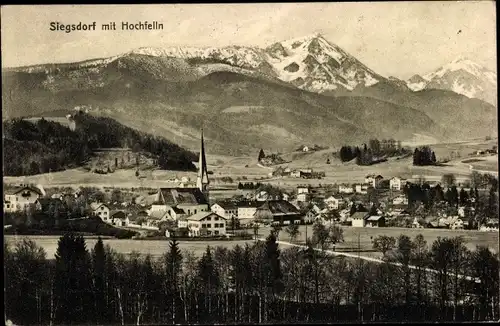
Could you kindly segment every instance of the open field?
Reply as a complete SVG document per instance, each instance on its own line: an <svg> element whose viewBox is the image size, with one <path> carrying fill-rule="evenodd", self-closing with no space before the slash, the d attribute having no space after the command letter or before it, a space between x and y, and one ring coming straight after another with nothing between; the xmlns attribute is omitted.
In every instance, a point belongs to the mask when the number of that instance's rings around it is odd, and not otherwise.
<svg viewBox="0 0 500 326"><path fill-rule="evenodd" d="M487 246L498 253L499 232L484 232L469 230L418 229L396 228L363 228L343 227L345 242L337 244L336 249L340 251L357 252L362 256L367 256L377 258L381 257L381 253L373 251L371 239L381 235L397 237L402 234L406 235L413 239L417 234L422 234L429 246L439 237L450 237L463 236L469 249L474 250L477 245ZM168 240L143 240L103 239L104 243L109 245L119 253L129 254L134 250L142 254L150 254L155 257L161 256L168 248ZM246 242L251 244L254 240L242 240L240 241L180 241L181 250L193 251L197 256L201 256L209 244L211 247L222 246L230 248L238 244L244 246ZM14 243L25 238L31 239L44 248L49 258L53 258L57 248L58 236L12 236L5 236L6 241ZM306 226L300 226L300 234L296 242L305 244ZM97 241L96 236L86 237L87 248L91 250ZM264 238L270 233L269 227L259 229L259 237ZM279 236L279 240L289 242L290 238L283 229ZM312 226L307 226L308 237L312 237ZM252 229L247 232L253 233ZM285 249L290 246L281 248Z"/></svg>
<svg viewBox="0 0 500 326"><path fill-rule="evenodd" d="M389 228L369 228L343 227L344 237L344 242L336 245L336 250L341 251L357 252L360 247L360 255L365 256L369 256L377 258L381 258L381 253L373 251L371 239L381 235L392 236L396 238L403 234L408 236L413 239L419 234L423 235L429 246L439 237L450 237L463 236L469 250L474 250L478 245L490 247L494 252L498 252L499 242L499 236L498 232L484 232L473 230L458 230L436 229ZM298 243L305 243L306 235L306 226L300 226L300 234L296 241ZM283 228L279 235L279 240L289 242L290 238ZM259 232L262 236L266 236L270 233L270 228L260 228ZM307 226L307 236L312 238L312 226Z"/></svg>
<svg viewBox="0 0 500 326"><path fill-rule="evenodd" d="M332 155L334 149L330 149L313 152L295 152L283 154L284 159L291 162L280 166L294 168L311 168L317 171L324 171L327 176L321 179L307 179L287 177L281 178L273 178L268 175L278 166L270 167L259 166L255 157L236 157L217 155L207 155L208 170L212 172L210 176L212 187L226 184L219 179L223 177L232 177L234 186L239 182L256 181L265 182L285 188L294 188L299 185L309 184L315 186L322 184L356 183L363 182L367 174L381 174L386 179L395 176L410 179L422 177L428 181L440 181L443 174L452 173L456 176L458 183L469 179L472 170L477 170L482 173L490 173L498 175L498 155L480 156L481 162L463 163L471 158L467 155L494 146L496 141L491 141L465 142L450 144L432 144L438 158L460 154L442 166L412 166L412 157L401 159L392 158L385 162L369 166L357 166L354 161L343 163ZM100 187L112 185L125 188L140 187L149 187L153 188L175 186L169 180L186 176L192 181L196 180L196 172L184 172L157 170L152 169L142 170L140 179L135 176L135 169L118 169L115 173L105 175L88 172L82 168L78 168L54 173L20 177L4 177L4 182L10 184L29 183L42 184L47 187L54 186L91 186ZM331 164L326 164L328 157Z"/></svg>
<svg viewBox="0 0 500 326"><path fill-rule="evenodd" d="M105 245L109 244L111 248L122 254L129 254L135 251L144 255L149 254L157 258L164 254L169 249L169 241L163 240L140 240L118 239L102 239ZM192 251L196 256L201 257L208 244L212 247L221 246L231 248L238 244L243 246L247 243L251 243L251 240L243 240L239 241L179 241L181 250L184 251ZM5 240L13 244L25 238L33 240L40 246L44 248L48 258L54 258L58 244L59 236L14 236L6 235ZM97 241L96 237L85 237L87 249L90 251L95 245Z"/></svg>

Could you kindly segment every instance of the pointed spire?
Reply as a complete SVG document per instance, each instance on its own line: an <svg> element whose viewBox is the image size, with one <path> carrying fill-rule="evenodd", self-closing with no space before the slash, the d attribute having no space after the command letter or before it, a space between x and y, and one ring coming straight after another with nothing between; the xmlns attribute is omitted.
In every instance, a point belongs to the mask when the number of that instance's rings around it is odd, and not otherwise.
<svg viewBox="0 0 500 326"><path fill-rule="evenodd" d="M207 186L209 183L208 177L208 173L206 159L204 145L203 129L201 129L201 140L199 157L198 172L197 182L197 186L201 191L205 191Z"/></svg>

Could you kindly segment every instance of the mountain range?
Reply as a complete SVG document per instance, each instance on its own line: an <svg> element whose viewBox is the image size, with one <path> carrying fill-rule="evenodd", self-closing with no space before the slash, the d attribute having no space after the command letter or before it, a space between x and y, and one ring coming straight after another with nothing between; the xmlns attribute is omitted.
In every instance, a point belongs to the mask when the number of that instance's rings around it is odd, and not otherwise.
<svg viewBox="0 0 500 326"><path fill-rule="evenodd" d="M494 72L483 67L469 59L464 57L459 57L453 61L423 76L415 75L408 79L407 84L410 89L417 91L424 89L439 89L450 90L459 94L462 94L470 98L476 98L481 99L494 105L497 103L497 74Z"/></svg>
<svg viewBox="0 0 500 326"><path fill-rule="evenodd" d="M2 78L3 117L50 116L52 112L84 107L94 114L112 117L131 127L162 136L182 146L197 150L199 129L203 127L207 140L207 149L213 153L228 154L252 153L262 147L267 151L288 150L307 143L330 146L367 142L369 138L393 138L405 141L420 136L430 137L436 141L496 135L496 107L485 101L460 94L447 86L458 87L451 80L465 74L460 70L448 69L450 73L438 73L404 81L394 77L387 78L373 71L354 57L317 34L273 44L265 48L236 46L200 48L191 47L139 48L118 56L65 64L49 64L3 69ZM495 76L484 70L477 70L484 73L468 80L478 83L485 77L492 81ZM487 86L475 86L474 90L488 91ZM461 89L470 89L462 79ZM425 84L420 89L414 85L419 82ZM449 83L439 82L439 78L445 78Z"/></svg>

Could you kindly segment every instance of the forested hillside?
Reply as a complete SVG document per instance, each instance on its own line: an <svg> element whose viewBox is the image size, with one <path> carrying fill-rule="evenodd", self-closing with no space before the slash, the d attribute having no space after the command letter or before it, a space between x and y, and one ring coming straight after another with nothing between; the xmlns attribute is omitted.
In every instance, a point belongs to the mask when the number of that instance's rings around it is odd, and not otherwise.
<svg viewBox="0 0 500 326"><path fill-rule="evenodd" d="M10 176L29 175L58 171L83 165L90 158L95 150L101 148L117 148L128 147L137 152L147 152L156 157L159 167L164 169L190 171L195 169L193 163L197 158L196 154L188 151L162 138L145 134L123 125L110 118L96 117L80 112L73 117L77 126L74 131L58 123L41 119L35 122L19 119L8 120L3 122L4 136L4 175Z"/></svg>

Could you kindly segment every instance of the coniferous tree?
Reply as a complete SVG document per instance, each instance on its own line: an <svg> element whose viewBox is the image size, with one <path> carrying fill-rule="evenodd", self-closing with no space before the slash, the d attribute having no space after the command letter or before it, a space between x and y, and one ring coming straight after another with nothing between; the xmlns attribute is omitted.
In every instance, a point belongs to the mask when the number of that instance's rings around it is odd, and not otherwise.
<svg viewBox="0 0 500 326"><path fill-rule="evenodd" d="M219 287L220 283L219 274L218 276L217 271L215 268L211 249L208 245L206 250L198 264L198 274L200 279L201 289L203 291L204 305L204 315L202 320L211 321L213 317L213 301Z"/></svg>
<svg viewBox="0 0 500 326"><path fill-rule="evenodd" d="M95 298L94 305L94 315L96 322L101 323L106 323L111 321L108 318L109 309L108 302L105 301L106 295L106 256L103 243L101 237L99 237L97 243L96 243L92 252L92 272L94 287L94 294Z"/></svg>
<svg viewBox="0 0 500 326"><path fill-rule="evenodd" d="M55 316L56 322L67 324L72 324L76 323L83 324L88 323L91 319L93 312L94 304L93 304L90 256L86 248L85 241L82 236L76 236L70 232L60 238L56 254L56 269L54 294L55 308Z"/></svg>
<svg viewBox="0 0 500 326"><path fill-rule="evenodd" d="M258 161L260 161L266 157L264 152L263 149L260 149L258 157Z"/></svg>
<svg viewBox="0 0 500 326"><path fill-rule="evenodd" d="M176 321L180 294L179 286L180 282L180 277L182 269L182 255L180 250L179 245L175 237L169 242L169 250L165 258L165 294L171 299L170 305L170 309L172 317L172 322Z"/></svg>

